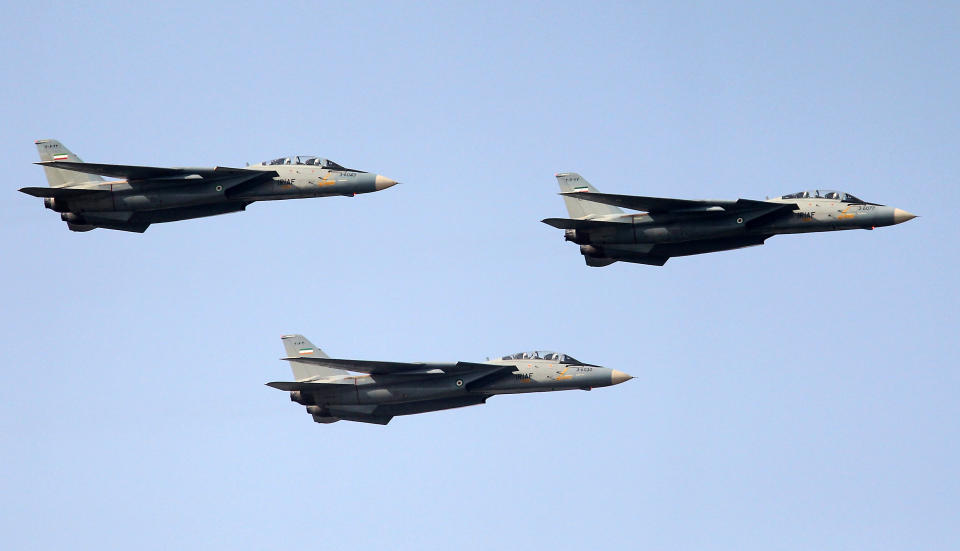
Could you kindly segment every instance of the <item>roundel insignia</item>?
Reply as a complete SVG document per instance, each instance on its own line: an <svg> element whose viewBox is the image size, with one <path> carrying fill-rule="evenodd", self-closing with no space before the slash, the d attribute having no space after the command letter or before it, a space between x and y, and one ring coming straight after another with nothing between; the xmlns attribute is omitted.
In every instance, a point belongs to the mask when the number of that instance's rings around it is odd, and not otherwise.
<svg viewBox="0 0 960 551"><path fill-rule="evenodd" d="M456 386L458 387L462 387L463 385L464 384L462 379L458 379L456 382Z"/></svg>

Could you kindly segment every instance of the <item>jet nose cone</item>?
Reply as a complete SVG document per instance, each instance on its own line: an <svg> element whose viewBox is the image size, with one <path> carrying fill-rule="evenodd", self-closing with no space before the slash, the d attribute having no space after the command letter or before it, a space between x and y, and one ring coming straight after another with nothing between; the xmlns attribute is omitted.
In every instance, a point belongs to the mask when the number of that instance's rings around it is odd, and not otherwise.
<svg viewBox="0 0 960 551"><path fill-rule="evenodd" d="M895 207L894 212L894 224L899 224L910 220L916 217L916 215L904 210Z"/></svg>
<svg viewBox="0 0 960 551"><path fill-rule="evenodd" d="M397 184L396 181L378 174L375 178L375 190L378 191L388 188Z"/></svg>
<svg viewBox="0 0 960 551"><path fill-rule="evenodd" d="M633 378L634 377L622 371L616 370L612 370L611 375L611 385L615 385L624 382Z"/></svg>

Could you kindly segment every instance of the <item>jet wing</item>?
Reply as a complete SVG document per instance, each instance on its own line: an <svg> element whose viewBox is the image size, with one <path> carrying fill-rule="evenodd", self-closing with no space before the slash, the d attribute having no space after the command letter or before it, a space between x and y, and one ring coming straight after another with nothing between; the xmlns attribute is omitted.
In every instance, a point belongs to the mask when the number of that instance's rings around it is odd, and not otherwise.
<svg viewBox="0 0 960 551"><path fill-rule="evenodd" d="M638 196L588 192L565 192L561 195L589 201L652 213L672 213L705 211L712 208L719 208L725 211L745 210L769 207L774 204L768 202L744 199L739 199L735 201L727 200L692 200Z"/></svg>
<svg viewBox="0 0 960 551"><path fill-rule="evenodd" d="M46 167L104 176L136 180L154 178L165 178L198 174L198 170L188 169L141 166L104 164L61 161L43 161L36 164ZM202 170L213 171L209 168Z"/></svg>
<svg viewBox="0 0 960 551"><path fill-rule="evenodd" d="M453 369L462 369L466 372L482 372L479 377L470 379L467 388L472 389L485 383L517 371L518 367L511 365L496 365L465 362L459 362L455 364L448 364ZM306 381L276 381L267 383L267 386L284 391L305 391L316 390L324 386L328 387L343 388L345 383L314 382ZM386 372L392 374L422 374L426 373L409 370L407 371L396 371ZM437 374L451 375L453 371L445 371ZM429 364L399 364L403 365L431 365ZM379 372L374 374L383 374L384 372ZM303 358L296 358L302 361Z"/></svg>
<svg viewBox="0 0 960 551"><path fill-rule="evenodd" d="M288 360L311 363L344 369L360 373L374 374L412 374L421 375L434 373L441 374L449 374L459 371L486 370L498 367L488 364L467 362L445 363L437 363L417 362L413 363L346 359L322 358L288 357L283 359Z"/></svg>
<svg viewBox="0 0 960 551"><path fill-rule="evenodd" d="M374 374L388 374L421 371L430 369L429 364L420 362L416 363L412 363L377 361L325 358L285 357L284 360L290 360L339 368L361 373Z"/></svg>
<svg viewBox="0 0 960 551"><path fill-rule="evenodd" d="M184 167L160 167L90 163L61 161L44 161L36 163L41 166L109 177L122 178L130 180L169 179L178 179L196 175L205 178L212 178L245 176L267 176L272 177L278 174L274 171L264 171L225 167L200 167L196 168Z"/></svg>
<svg viewBox="0 0 960 551"><path fill-rule="evenodd" d="M652 213L700 210L715 206L722 207L736 203L732 201L704 201L664 198L589 192L565 192L561 195L589 201Z"/></svg>

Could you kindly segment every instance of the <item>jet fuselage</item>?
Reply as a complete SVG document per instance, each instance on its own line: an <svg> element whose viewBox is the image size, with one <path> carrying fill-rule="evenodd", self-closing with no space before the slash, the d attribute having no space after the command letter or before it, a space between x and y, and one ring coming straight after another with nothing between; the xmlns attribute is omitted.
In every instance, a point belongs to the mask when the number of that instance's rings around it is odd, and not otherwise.
<svg viewBox="0 0 960 551"><path fill-rule="evenodd" d="M36 144L50 187L46 188L33 187L21 188L22 193L44 198L44 206L59 213L72 231L86 231L99 227L129 231L142 232L152 223L175 221L241 211L252 202L332 196L350 196L382 190L397 184L394 180L382 176L344 167L326 159L310 156L286 157L242 168L216 167L155 167L85 163L56 140L38 140ZM103 176L120 179L104 180Z"/></svg>
<svg viewBox="0 0 960 551"><path fill-rule="evenodd" d="M661 266L672 256L693 255L759 245L773 235L872 228L902 223L915 217L902 209L866 202L846 193L827 190L810 190L763 201L747 200L692 200L609 194L600 193L576 173L562 173L557 176L571 219L550 218L542 221L565 231L565 239L578 244L589 266L604 266L620 260ZM635 214L624 213L619 207L643 211Z"/></svg>
<svg viewBox="0 0 960 551"><path fill-rule="evenodd" d="M595 221L617 222L624 226L605 229L591 229L587 231L570 230L566 233L568 240L583 244L672 243L708 239L742 237L859 229L869 229L896 224L912 217L899 209L880 205L846 203L834 200L817 200L804 203L796 210L753 223L750 212L741 211L732 213L721 211L689 213L627 214L590 218ZM769 203L788 203L781 200L768 200Z"/></svg>
<svg viewBox="0 0 960 551"><path fill-rule="evenodd" d="M289 392L292 401L305 406L316 422L327 423L343 420L385 424L394 416L428 412L481 404L493 395L572 390L585 390L619 384L633 377L623 372L580 362L566 355L553 352L535 352L515 354L481 363L462 362L446 363L403 363L334 359L327 357L301 335L284 336L285 346L297 380L290 382L270 382L268 386Z"/></svg>

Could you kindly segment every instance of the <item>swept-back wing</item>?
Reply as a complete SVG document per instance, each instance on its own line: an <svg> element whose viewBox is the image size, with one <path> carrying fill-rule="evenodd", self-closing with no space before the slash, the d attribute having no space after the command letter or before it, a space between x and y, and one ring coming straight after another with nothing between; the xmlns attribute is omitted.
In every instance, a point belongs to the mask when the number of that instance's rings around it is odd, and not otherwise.
<svg viewBox="0 0 960 551"><path fill-rule="evenodd" d="M339 368L361 373L374 374L387 374L420 371L421 372L430 369L431 365L421 362L411 363L345 359L327 358L299 357L287 357L283 360L295 360L299 362L309 363Z"/></svg>
<svg viewBox="0 0 960 551"><path fill-rule="evenodd" d="M705 201L625 195L589 192L565 192L561 195L594 202L654 213L699 210L704 210L711 207L719 207L723 208L736 205L736 201Z"/></svg>
<svg viewBox="0 0 960 551"><path fill-rule="evenodd" d="M762 201L745 199L731 200L692 200L638 196L589 192L566 192L562 195L599 203L607 204L651 213L682 212L694 212L717 208L727 211L777 208L781 205Z"/></svg>
<svg viewBox="0 0 960 551"><path fill-rule="evenodd" d="M455 364L447 364L449 369L430 373L418 372L414 370L394 371L380 371L372 374L390 374L451 375L461 372L477 376L468 378L467 389L472 389L503 376L508 375L517 370L517 366L509 365L495 365L464 362L459 362ZM288 391L314 391L323 387L338 389L344 388L344 383L331 382L291 381L276 381L267 383L266 385L279 390ZM417 364L399 364L403 365L419 365ZM370 372L354 370L360 372Z"/></svg>
<svg viewBox="0 0 960 551"><path fill-rule="evenodd" d="M212 173L213 169L190 169L106 164L60 161L45 161L36 163L41 166L103 176L136 180L155 178L165 178L198 174L204 170Z"/></svg>
<svg viewBox="0 0 960 551"><path fill-rule="evenodd" d="M412 363L345 359L301 357L288 357L282 359L329 366L366 374L448 374L461 371L482 370L489 370L501 367L488 364L467 362L445 363L438 363L416 362Z"/></svg>
<svg viewBox="0 0 960 551"><path fill-rule="evenodd" d="M159 167L128 165L105 164L63 161L43 161L36 164L46 167L131 180L168 179L184 178L188 176L199 176L205 178L223 178L247 176L252 177L273 177L278 174L274 171L265 171L226 167Z"/></svg>

